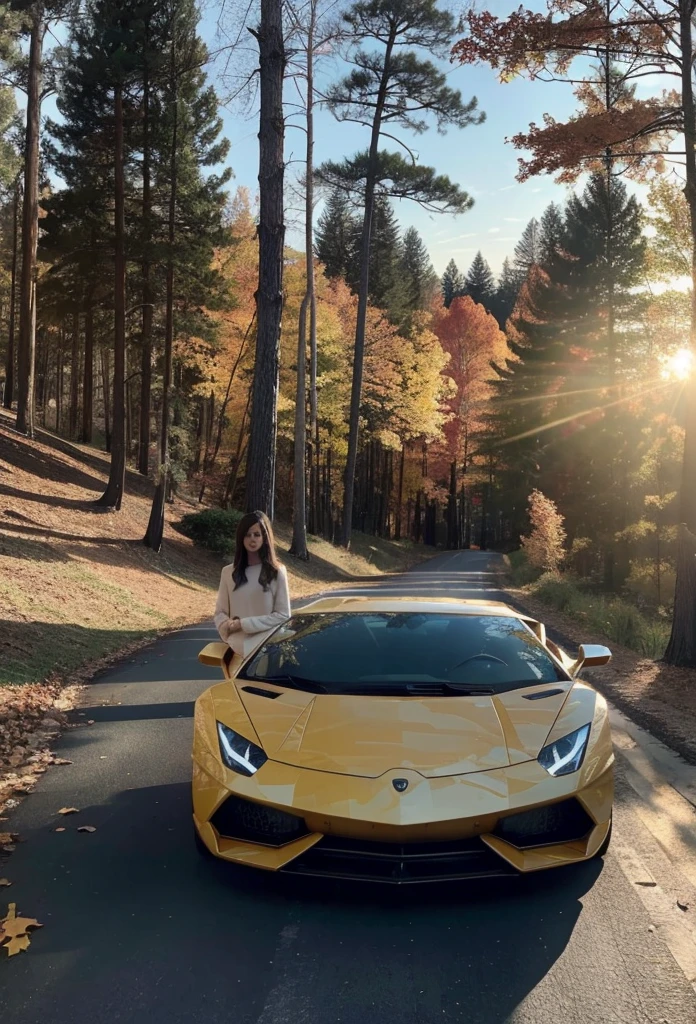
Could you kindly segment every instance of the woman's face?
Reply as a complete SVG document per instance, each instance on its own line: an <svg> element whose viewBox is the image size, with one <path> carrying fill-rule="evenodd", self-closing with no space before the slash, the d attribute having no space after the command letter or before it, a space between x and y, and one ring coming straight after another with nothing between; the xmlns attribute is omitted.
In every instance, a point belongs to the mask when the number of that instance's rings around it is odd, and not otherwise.
<svg viewBox="0 0 696 1024"><path fill-rule="evenodd" d="M245 548L248 553L260 553L262 547L264 543L264 536L260 525L256 522L248 531L244 538L244 544Z"/></svg>

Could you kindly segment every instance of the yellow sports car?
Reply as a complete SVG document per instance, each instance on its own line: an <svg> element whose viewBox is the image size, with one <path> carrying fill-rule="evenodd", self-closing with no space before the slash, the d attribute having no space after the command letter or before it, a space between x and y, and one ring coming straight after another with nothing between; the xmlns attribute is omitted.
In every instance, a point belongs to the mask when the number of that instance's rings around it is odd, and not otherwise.
<svg viewBox="0 0 696 1024"><path fill-rule="evenodd" d="M243 659L222 643L209 644L198 656L202 663L221 666L226 680L206 690L196 702L193 756L193 817L198 848L225 860L271 871L399 883L517 874L588 860L604 853L610 838L613 794L613 757L606 700L577 676L584 666L606 664L612 655L605 647L581 646L574 661L546 637L544 626L497 601L342 596L336 595L306 605Z"/></svg>

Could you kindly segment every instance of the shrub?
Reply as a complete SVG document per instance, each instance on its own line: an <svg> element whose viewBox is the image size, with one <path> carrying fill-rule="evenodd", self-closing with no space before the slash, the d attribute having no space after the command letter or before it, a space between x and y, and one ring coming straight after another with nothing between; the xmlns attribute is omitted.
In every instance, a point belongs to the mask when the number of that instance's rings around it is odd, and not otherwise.
<svg viewBox="0 0 696 1024"><path fill-rule="evenodd" d="M546 572L538 580L532 589L534 594L545 603L562 612L571 612L580 605L581 593L571 579L566 576L560 576L554 572Z"/></svg>
<svg viewBox="0 0 696 1024"><path fill-rule="evenodd" d="M236 529L244 513L238 510L207 509L200 512L185 514L177 525L178 530L202 547L222 555L230 555L234 554Z"/></svg>
<svg viewBox="0 0 696 1024"><path fill-rule="evenodd" d="M532 529L529 537L521 537L521 542L531 564L543 570L557 570L564 557L563 545L566 537L565 530L563 526L564 518L558 511L554 502L537 489L534 489L529 496L528 512Z"/></svg>
<svg viewBox="0 0 696 1024"><path fill-rule="evenodd" d="M517 585L524 585L536 581L541 574L541 570L537 567L530 564L527 554L524 550L518 549L509 553L510 571L510 576L513 582Z"/></svg>

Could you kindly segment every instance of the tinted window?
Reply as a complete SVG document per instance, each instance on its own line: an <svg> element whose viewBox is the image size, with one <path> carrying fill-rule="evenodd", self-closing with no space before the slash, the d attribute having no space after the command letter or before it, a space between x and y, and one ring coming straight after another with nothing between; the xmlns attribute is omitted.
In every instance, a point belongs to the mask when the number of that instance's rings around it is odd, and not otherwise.
<svg viewBox="0 0 696 1024"><path fill-rule="evenodd" d="M240 678L267 681L318 692L393 694L425 693L444 694L484 690L499 692L536 683L548 683L567 678L531 631L514 617L437 614L395 613L335 613L296 615L262 647L240 674Z"/></svg>

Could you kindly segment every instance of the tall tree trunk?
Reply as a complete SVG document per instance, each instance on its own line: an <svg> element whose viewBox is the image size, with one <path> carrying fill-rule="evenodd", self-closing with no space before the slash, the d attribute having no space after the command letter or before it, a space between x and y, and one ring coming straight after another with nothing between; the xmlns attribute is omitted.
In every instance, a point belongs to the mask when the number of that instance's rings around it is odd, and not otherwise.
<svg viewBox="0 0 696 1024"><path fill-rule="evenodd" d="M6 362L6 379L3 403L5 408L11 409L14 400L15 380L15 324L16 302L16 286L18 255L18 245L19 235L18 231L20 186L19 175L15 181L13 201L13 240L11 274L10 299L8 330L8 344Z"/></svg>
<svg viewBox="0 0 696 1024"><path fill-rule="evenodd" d="M42 52L46 26L43 2L37 2L30 9L31 26L28 71L26 130L24 153L24 190L22 224L22 261L20 277L17 399L17 412L16 427L19 432L32 436L34 432L34 386L36 311L35 306L35 287L39 208L39 151L42 80Z"/></svg>
<svg viewBox="0 0 696 1024"><path fill-rule="evenodd" d="M306 524L306 345L306 326L309 297L306 292L301 304L299 316L297 361L296 394L294 428L293 502L293 530L289 553L302 560L308 560Z"/></svg>
<svg viewBox="0 0 696 1024"><path fill-rule="evenodd" d="M458 545L457 510L457 483L456 460L452 459L450 466L450 479L447 510L447 549L456 549Z"/></svg>
<svg viewBox="0 0 696 1024"><path fill-rule="evenodd" d="M57 434L61 432L62 420L63 375L62 327L58 333L56 344L56 401L55 430Z"/></svg>
<svg viewBox="0 0 696 1024"><path fill-rule="evenodd" d="M82 420L80 436L81 441L88 444L92 442L93 432L93 399L94 377L94 302L91 288L88 294L85 313L84 346L83 392L82 415Z"/></svg>
<svg viewBox="0 0 696 1024"><path fill-rule="evenodd" d="M365 333L369 285L369 262L380 134L383 109L386 99L387 86L391 70L391 58L396 32L393 27L386 42L382 76L375 105L365 189L365 205L361 237L360 258L360 274L349 422L348 452L344 478L343 525L342 543L346 550L350 547L355 476L359 439L359 421L362 387L365 341Z"/></svg>
<svg viewBox="0 0 696 1024"><path fill-rule="evenodd" d="M671 636L664 658L668 664L696 668L696 372L687 381L685 436L680 492L680 515L681 521L677 554L677 574ZM696 115L692 76L693 70L692 7L690 0L680 0L680 38L682 62L682 102L684 125L686 186L684 191L689 210L692 236L691 286L691 330L690 341L692 353L696 356Z"/></svg>
<svg viewBox="0 0 696 1024"><path fill-rule="evenodd" d="M104 424L105 442L105 450L110 453L111 445L111 426L110 403L110 358L108 349L102 345L101 350L102 391L103 399Z"/></svg>
<svg viewBox="0 0 696 1024"><path fill-rule="evenodd" d="M224 507L228 507L233 499L239 473L247 446L245 439L247 417L251 403L251 387L247 397L247 402L243 414L238 435L237 447L232 464L232 468L227 481L223 502Z"/></svg>
<svg viewBox="0 0 696 1024"><path fill-rule="evenodd" d="M257 310L257 338L246 478L246 506L248 510L261 509L272 518L274 509L278 378L279 374L281 322L283 303L284 212L283 205L284 161L284 129L283 86L285 63L281 0L261 0L260 27L254 34L258 41L260 62L259 207L259 286L256 294Z"/></svg>
<svg viewBox="0 0 696 1024"><path fill-rule="evenodd" d="M248 339L256 318L255 311L247 328L229 377L224 400L221 405L218 418L215 445L211 454L212 428L212 417L215 394L211 393L211 409L207 424L205 443L205 452L203 462L203 478L199 494L198 501L202 502L207 484L206 475L210 473L214 467L221 446L225 422L225 417L231 394L232 385L246 349Z"/></svg>
<svg viewBox="0 0 696 1024"><path fill-rule="evenodd" d="M313 225L314 133L313 129L314 79L314 35L317 6L317 0L311 0L306 51L306 145L305 212L306 288L301 311L298 332L298 354L295 421L294 458L293 534L290 552L301 560L310 560L307 545L307 516L306 503L307 489L306 468L307 441L306 418L306 326L308 309L310 322L310 381L316 391L316 311L313 246ZM316 416L312 419L312 408L310 404L309 463L311 481L314 462L312 454ZM316 480L310 490L311 520L315 520Z"/></svg>
<svg viewBox="0 0 696 1024"><path fill-rule="evenodd" d="M114 124L115 130L114 163L114 354L111 441L110 447L111 457L109 478L104 494L95 503L100 506L120 510L125 482L126 455L125 444L125 322L126 296L125 223L124 134L123 86L119 83L115 86L114 103Z"/></svg>
<svg viewBox="0 0 696 1024"><path fill-rule="evenodd" d="M73 315L73 320L71 350L70 379L69 435L72 441L77 438L77 428L79 413L79 315L77 310Z"/></svg>
<svg viewBox="0 0 696 1024"><path fill-rule="evenodd" d="M170 155L170 188L168 218L168 244L169 250L166 280L166 308L163 383L160 438L160 461L159 474L148 525L143 543L156 552L160 551L164 532L165 504L168 494L170 396L172 384L172 366L174 331L174 254L176 227L177 196L178 124L178 81L176 71L176 48L172 40L170 69L173 107L173 119Z"/></svg>
<svg viewBox="0 0 696 1024"><path fill-rule="evenodd" d="M147 476L149 472L151 389L152 370L151 366L152 348L153 302L151 279L152 210L151 191L150 96L149 68L146 63L143 80L143 160L142 205L143 227L142 298L141 363L139 435L137 468L140 474ZM146 23L146 45L149 50L149 23Z"/></svg>
<svg viewBox="0 0 696 1024"><path fill-rule="evenodd" d="M402 442L399 465L398 490L395 525L395 540L401 540L402 522L403 490L404 480L405 456L406 443ZM407 536L408 534L408 526L407 528Z"/></svg>

